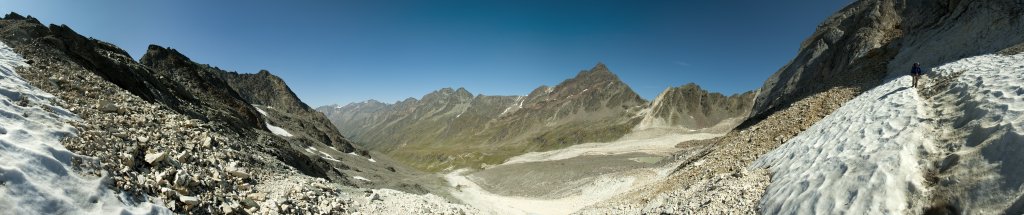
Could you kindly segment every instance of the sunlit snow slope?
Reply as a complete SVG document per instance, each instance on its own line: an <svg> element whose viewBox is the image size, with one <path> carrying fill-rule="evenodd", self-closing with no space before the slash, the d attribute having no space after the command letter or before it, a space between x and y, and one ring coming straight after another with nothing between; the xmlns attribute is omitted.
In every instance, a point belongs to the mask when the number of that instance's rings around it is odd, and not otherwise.
<svg viewBox="0 0 1024 215"><path fill-rule="evenodd" d="M126 214L169 213L166 209L145 203L137 206L128 206L120 201L118 197L102 183L105 178L87 177L76 174L71 167L72 158L93 159L74 154L62 146L59 140L64 137L74 135L74 129L65 122L69 120L77 120L77 116L51 103L53 96L32 86L14 72L16 66L28 66L20 56L4 43L0 42L0 214Z"/></svg>
<svg viewBox="0 0 1024 215"><path fill-rule="evenodd" d="M936 174L937 186L933 192L935 202L948 204L964 214L1024 214L1024 150L1024 53L1012 56L990 55L972 57L932 69L941 76L954 78L948 89L935 98L941 131L932 135L940 135L944 143L937 146L944 151L936 159L939 166Z"/></svg>
<svg viewBox="0 0 1024 215"><path fill-rule="evenodd" d="M922 188L923 174L917 163L920 159L915 151L928 139L920 132L924 106L920 101L916 89L910 87L910 77L902 77L877 87L855 98L833 113L756 162L755 166L771 168L772 180L761 203L762 213L773 214L897 214L907 213L908 191L918 191Z"/></svg>
<svg viewBox="0 0 1024 215"><path fill-rule="evenodd" d="M920 213L940 196L925 180L925 176L952 167L952 173L941 173L939 186L952 186L945 191L956 199L954 209L969 213L991 213L1006 210L1016 198L1019 204L1024 173L1024 134L1021 124L1024 119L1024 56L985 55L964 59L934 68L933 79L951 79L950 87L931 101L920 97L916 88L910 88L910 76L897 77L859 96L796 137L758 160L752 167L757 168L767 167L772 173L772 181L760 204L762 212L768 214L896 214ZM944 148L958 149L959 163L936 165L936 158L949 157L943 153ZM953 111L939 112L944 109Z"/></svg>

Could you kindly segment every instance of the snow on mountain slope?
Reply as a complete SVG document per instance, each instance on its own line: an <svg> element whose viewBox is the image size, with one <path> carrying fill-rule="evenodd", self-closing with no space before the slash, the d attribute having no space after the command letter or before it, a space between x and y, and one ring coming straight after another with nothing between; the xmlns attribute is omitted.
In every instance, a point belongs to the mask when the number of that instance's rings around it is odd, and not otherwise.
<svg viewBox="0 0 1024 215"><path fill-rule="evenodd" d="M1024 157L1019 155L1024 152L1024 129L1021 124L1024 120L1024 54L1010 55L985 55L963 59L934 68L930 78L924 80L926 98L920 97L917 89L910 88L910 76L898 77L859 96L797 136L753 164L754 168L768 167L773 179L760 203L761 211L768 214L906 214L939 209L968 214L1021 213L1024 209ZM926 175L935 181L926 182Z"/></svg>
<svg viewBox="0 0 1024 215"><path fill-rule="evenodd" d="M267 128L274 134L277 135L285 137L292 137L293 135L291 133L284 129L280 127L272 125L268 123L266 123Z"/></svg>
<svg viewBox="0 0 1024 215"><path fill-rule="evenodd" d="M921 120L927 117L924 112L925 108L915 89L910 87L911 79L907 76L890 81L855 98L799 135L763 157L753 164L754 167L768 167L772 174L772 180L760 204L762 212L769 214L905 214L914 212L908 210L908 204L923 190L924 176L919 158L921 147L932 145L924 132L927 128Z"/></svg>
<svg viewBox="0 0 1024 215"><path fill-rule="evenodd" d="M1010 55L985 55L964 59L932 69L938 76L951 79L948 89L937 88L942 93L934 98L939 118L937 121L944 132L939 133L944 143L938 146L944 153L935 157L937 185L933 195L934 202L948 204L953 210L968 214L1021 214L1024 210L1024 155L1024 108L1024 54Z"/></svg>
<svg viewBox="0 0 1024 215"><path fill-rule="evenodd" d="M265 123L265 124L269 131L271 131L273 134L278 135L284 137L293 137L293 135L285 129L271 124L270 125L269 121ZM259 113L264 116L269 116L268 113L258 107L253 106ZM271 108L273 107L269 107L267 108Z"/></svg>
<svg viewBox="0 0 1024 215"><path fill-rule="evenodd" d="M89 163L95 159L77 155L67 150L60 142L62 138L74 135L75 129L67 124L67 120L76 120L77 116L51 103L53 96L31 85L15 73L14 68L20 66L28 66L20 56L4 43L0 42L0 162L0 210L5 214L121 214L171 213L164 208L145 203L135 206L124 205L111 190L107 189L103 182L107 180L105 175L100 177L77 175L72 167L72 159L82 159Z"/></svg>

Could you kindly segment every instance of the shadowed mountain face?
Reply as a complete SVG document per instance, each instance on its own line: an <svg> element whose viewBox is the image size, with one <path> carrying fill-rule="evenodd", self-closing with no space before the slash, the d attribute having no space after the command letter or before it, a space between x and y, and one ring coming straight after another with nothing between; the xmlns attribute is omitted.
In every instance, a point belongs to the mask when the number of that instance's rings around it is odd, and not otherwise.
<svg viewBox="0 0 1024 215"><path fill-rule="evenodd" d="M187 57L175 50L154 45L150 45L145 55L141 58L140 63L152 69L153 74L171 83L175 91L183 92L185 102L180 104L191 104L179 108L197 113L205 121L222 121L240 129L247 128L266 129L267 123L282 127L299 138L293 138L308 146L319 143L335 147L344 152L350 152L354 150L350 143L342 137L321 113L315 111L299 100L281 79L264 70L257 74L240 74L193 62ZM254 105L264 106L279 114L261 114ZM265 113L269 110L260 110Z"/></svg>
<svg viewBox="0 0 1024 215"><path fill-rule="evenodd" d="M497 164L509 157L531 151L549 150L586 142L613 140L622 136L641 120L636 114L648 104L634 92L603 64L599 64L592 69L580 72L576 77L564 81L555 87L541 86L526 96L496 96L474 95L462 88L457 89L445 88L426 95L419 100L410 98L393 104L386 104L372 100L343 106L325 106L317 109L327 114L343 133L368 147L388 153L397 159L427 170L439 170L451 167L477 167L483 164Z"/></svg>
<svg viewBox="0 0 1024 215"><path fill-rule="evenodd" d="M266 115L274 125L280 126L291 131L300 131L298 135L302 135L326 145L334 147L343 152L351 152L355 150L351 143L340 134L337 129L323 114L312 109L298 98L282 79L262 69L258 74L241 74L233 72L223 72L217 74L240 94L243 99L252 104L265 107L262 111L277 113Z"/></svg>
<svg viewBox="0 0 1024 215"><path fill-rule="evenodd" d="M678 87L668 88L660 94L652 103L648 113L637 128L639 129L657 127L681 127L694 130L709 128L732 119L728 125L734 125L748 114L752 106L755 95L753 91L727 96L717 93L712 93L702 89L696 84L691 83Z"/></svg>
<svg viewBox="0 0 1024 215"><path fill-rule="evenodd" d="M237 130L241 131L245 129L265 129L262 119L256 109L243 100L240 95L217 75L224 72L206 65L201 65L193 62L187 57L172 49L168 49L155 45L150 45L145 55L141 58L140 63L150 68L153 75L158 77L175 91L180 93L182 102L167 104L174 108L185 112L204 121L216 121L225 122Z"/></svg>

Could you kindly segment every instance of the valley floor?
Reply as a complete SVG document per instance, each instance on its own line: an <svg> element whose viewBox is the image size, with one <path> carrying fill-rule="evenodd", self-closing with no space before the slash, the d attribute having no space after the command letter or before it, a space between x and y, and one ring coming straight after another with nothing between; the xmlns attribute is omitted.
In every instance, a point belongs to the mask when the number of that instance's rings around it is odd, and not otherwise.
<svg viewBox="0 0 1024 215"><path fill-rule="evenodd" d="M653 182L663 180L681 161L671 155L677 152L693 148L676 148L680 142L713 138L722 134L660 132L650 131L635 133L617 141L602 143L588 143L557 150L524 154L510 159L505 163L482 170L474 171L464 169L448 173L444 176L454 188L452 196L487 213L498 214L569 214L589 205L605 200L633 189Z"/></svg>

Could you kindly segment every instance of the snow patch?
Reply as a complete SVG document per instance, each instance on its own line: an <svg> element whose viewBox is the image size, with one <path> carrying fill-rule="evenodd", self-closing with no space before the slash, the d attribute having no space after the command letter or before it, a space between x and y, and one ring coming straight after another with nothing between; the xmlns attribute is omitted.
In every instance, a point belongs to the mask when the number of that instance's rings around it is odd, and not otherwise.
<svg viewBox="0 0 1024 215"><path fill-rule="evenodd" d="M523 103L525 100L525 96L517 96L517 97L511 105L505 109L503 111L499 116L504 115L509 112L511 111L514 112L514 111L522 108Z"/></svg>
<svg viewBox="0 0 1024 215"><path fill-rule="evenodd" d="M79 118L61 107L53 105L54 96L33 86L16 74L15 68L20 66L27 67L23 59L4 43L0 41L0 162L0 206L5 214L171 214L167 209L147 202L136 205L126 205L120 197L108 189L104 182L109 179L105 174L99 178L78 175L72 167L72 158L81 158L89 162L96 159L75 154L67 150L59 141L63 138L75 135L75 129L66 123ZM18 105L20 101L27 101L28 105L24 106Z"/></svg>
<svg viewBox="0 0 1024 215"><path fill-rule="evenodd" d="M286 137L292 137L293 135L286 130L280 127L275 126L268 123L265 123L269 131L276 135Z"/></svg>
<svg viewBox="0 0 1024 215"><path fill-rule="evenodd" d="M267 114L268 113L258 107L253 106L258 112L264 116L270 116Z"/></svg>
<svg viewBox="0 0 1024 215"><path fill-rule="evenodd" d="M354 179L361 180L369 182L372 181L368 179L360 176L353 176Z"/></svg>
<svg viewBox="0 0 1024 215"><path fill-rule="evenodd" d="M362 157L364 156L361 156L354 152L349 152L351 153L347 153L353 156ZM376 162L375 160L371 158L367 158L368 161L371 162Z"/></svg>
<svg viewBox="0 0 1024 215"><path fill-rule="evenodd" d="M342 161L336 159L331 156L327 155L321 157L324 158L324 159L336 162L340 162L339 163Z"/></svg>

